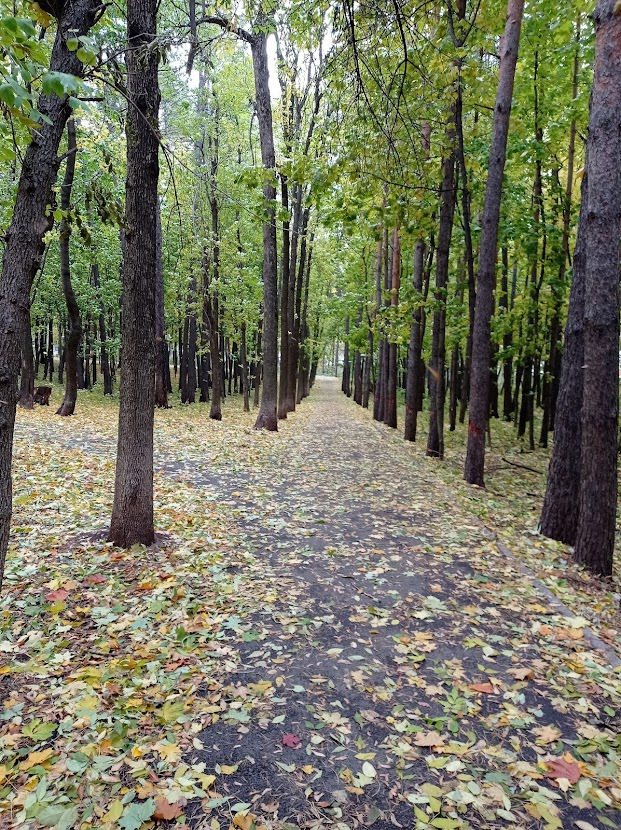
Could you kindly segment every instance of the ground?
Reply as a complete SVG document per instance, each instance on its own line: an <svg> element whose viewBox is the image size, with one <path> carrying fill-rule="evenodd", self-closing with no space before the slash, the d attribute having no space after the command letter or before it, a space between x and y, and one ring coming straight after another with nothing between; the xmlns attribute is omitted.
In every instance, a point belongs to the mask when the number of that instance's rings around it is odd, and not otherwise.
<svg viewBox="0 0 621 830"><path fill-rule="evenodd" d="M612 646L618 645L618 597L614 588L566 567L567 551L536 536L532 505L541 483L515 485L519 501L502 495L514 463L537 464L514 456L496 467L487 494L461 484L457 449L445 466L406 444L340 393L338 382L324 378L276 435L252 431L254 417L228 401L221 424L209 421L201 405L156 413L156 506L158 541L153 549L116 550L105 541L114 470L116 404L81 397L76 417L61 420L44 408L20 415L16 432L14 537L4 598L0 602L0 827L121 828L188 826L192 828L391 828L612 828L621 826L621 673L584 637L587 625ZM577 612L572 618L559 614L542 584ZM535 572L541 583L529 581L520 566ZM517 559L498 548L495 533Z"/></svg>

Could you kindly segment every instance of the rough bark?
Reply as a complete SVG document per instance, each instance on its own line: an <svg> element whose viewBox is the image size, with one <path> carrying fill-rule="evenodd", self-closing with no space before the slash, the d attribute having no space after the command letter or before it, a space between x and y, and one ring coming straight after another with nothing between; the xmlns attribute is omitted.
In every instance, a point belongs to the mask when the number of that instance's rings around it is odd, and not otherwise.
<svg viewBox="0 0 621 830"><path fill-rule="evenodd" d="M415 441L417 432L418 403L421 393L421 387L424 383L424 377L421 371L422 337L422 314L425 244L420 238L416 243L414 251L413 276L414 298L415 305L410 326L410 336L408 354L406 388L405 428L404 435L405 440Z"/></svg>
<svg viewBox="0 0 621 830"><path fill-rule="evenodd" d="M288 362L289 337L287 317L288 319L290 269L291 235L289 205L289 190L286 176L281 174L281 202L283 211L286 211L286 218L283 222L282 235L282 252L280 281L281 285L280 328L280 369L278 407L277 413L279 419L287 419L287 388L288 374L287 370Z"/></svg>
<svg viewBox="0 0 621 830"><path fill-rule="evenodd" d="M24 155L11 223L6 233L0 294L0 588L9 537L12 493L11 473L12 446L17 398L17 384L24 333L27 325L31 286L43 253L43 237L52 225L53 217L45 215L47 206L52 200L52 190L59 168L58 148L71 110L68 98L52 95L40 97L36 108L47 118L34 133ZM57 31L50 61L50 70L82 77L84 68L76 53L66 47L68 37L85 35L93 25L102 8L98 0L68 0L59 12Z"/></svg>
<svg viewBox="0 0 621 830"><path fill-rule="evenodd" d="M166 341L164 307L164 290L161 217L159 201L158 201L156 223L156 250L155 321L155 348L156 352L155 373L155 405L160 408L168 408L167 369L169 357L168 345Z"/></svg>
<svg viewBox="0 0 621 830"><path fill-rule="evenodd" d="M572 279L564 341L564 348L556 416L553 447L540 525L541 532L546 536L573 545L577 538L581 465L583 380L584 352L584 314L585 290L588 166L582 182L582 196L577 238L573 261Z"/></svg>
<svg viewBox="0 0 621 830"><path fill-rule="evenodd" d="M34 369L34 362L31 327L30 322L30 311L28 308L27 315L27 323L24 330L23 344L21 362L20 392L19 403L20 407L24 409L33 409L34 402L33 400L35 380ZM60 366L59 367L59 379L62 383L62 376Z"/></svg>
<svg viewBox="0 0 621 830"><path fill-rule="evenodd" d="M490 328L496 279L496 267L498 232L502 191L502 181L506 158L506 151L514 81L524 4L524 0L509 0L505 32L503 38L496 100L494 113L479 255L479 268L473 337L473 345L467 451L464 476L469 483L484 486L485 440L489 413L491 337Z"/></svg>
<svg viewBox="0 0 621 830"><path fill-rule="evenodd" d="M427 456L444 458L444 413L445 391L445 343L446 295L449 273L449 259L455 204L455 150L447 150L442 163L442 177L438 240L436 256L435 308L433 318L432 349L429 367L430 393L430 415L427 451ZM447 145L452 146L454 142L454 113L452 113L447 131Z"/></svg>
<svg viewBox="0 0 621 830"><path fill-rule="evenodd" d="M384 421L390 428L397 428L397 416L398 346L393 337L393 342L388 343L388 363L387 390ZM399 300L401 253L399 230L395 228L392 235L391 291L390 296L390 304L396 312Z"/></svg>
<svg viewBox="0 0 621 830"><path fill-rule="evenodd" d="M126 118L127 157L122 339L123 344L118 443L114 501L108 540L123 547L139 544L150 545L154 540L153 477L153 436L155 389L155 299L159 160L158 155L158 115L160 99L158 80L158 50L153 48L157 29L157 0L127 0L127 87L130 104Z"/></svg>
<svg viewBox="0 0 621 830"><path fill-rule="evenodd" d="M574 553L575 559L595 574L608 576L612 573L616 523L619 384L619 298L621 203L621 46L621 16L617 14L615 0L599 0L594 16L595 28L595 64L590 113L587 156L588 170L586 228L586 256L584 306L584 355L579 520Z"/></svg>
<svg viewBox="0 0 621 830"><path fill-rule="evenodd" d="M274 431L278 430L277 408L278 386L278 350L277 346L278 320L277 240L275 214L276 189L274 183L275 155L267 54L267 33L263 30L269 21L262 17L258 22L258 30L253 36L251 47L252 53L262 161L265 178L263 193L265 217L263 228L263 388L259 413L254 428Z"/></svg>
<svg viewBox="0 0 621 830"><path fill-rule="evenodd" d="M69 218L65 215L61 221L59 232L61 282L67 310L69 328L66 343L66 371L64 399L56 414L63 416L70 416L74 413L77 397L77 358L82 332L79 308L72 284L70 258L70 240L71 230ZM68 156L61 191L61 209L67 213L70 208L72 187L74 179L77 151L75 123L72 118L67 123L67 140Z"/></svg>
<svg viewBox="0 0 621 830"><path fill-rule="evenodd" d="M99 304L100 310L98 323L101 354L101 368L103 377L104 395L112 395L113 390L107 342L107 330L105 314L105 305L100 292L99 267L97 263L93 263L91 267L92 281L94 289L99 296Z"/></svg>

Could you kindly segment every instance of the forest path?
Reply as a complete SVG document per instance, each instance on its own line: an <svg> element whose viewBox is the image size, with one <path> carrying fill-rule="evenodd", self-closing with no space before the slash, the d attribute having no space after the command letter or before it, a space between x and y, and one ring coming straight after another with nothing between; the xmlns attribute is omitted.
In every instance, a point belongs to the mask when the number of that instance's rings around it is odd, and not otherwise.
<svg viewBox="0 0 621 830"><path fill-rule="evenodd" d="M557 810L564 828L580 818L601 827L588 802L567 804L537 759L558 758L584 740L585 718L614 726L602 707L609 703L604 667L602 687L579 676L580 631L568 627L502 555L435 478L433 463L395 443L340 391L339 381L321 378L308 401L281 428L282 437L261 463L239 468L232 474L183 469L195 484L234 498L236 520L247 545L270 567L279 589L274 603L250 617L251 625L238 642L239 667L226 686L226 697L253 712L248 722L219 721L199 735L206 748L194 758L236 770L225 779L227 802L219 809L224 819L233 802L249 805L259 824L274 816L296 824L411 826L415 804L418 826L462 827L461 813L475 809L478 827L497 827L506 820L555 825ZM555 776L584 774L570 755Z"/></svg>
<svg viewBox="0 0 621 830"><path fill-rule="evenodd" d="M222 424L209 423L202 407L158 413L156 421L156 515L164 537L155 549L112 553L101 539L109 511L115 446L113 419L69 420L51 431L48 414L38 411L17 422L17 458L22 466L45 454L47 478L38 479L42 465L35 461L19 497L17 534L31 577L23 585L15 572L18 602L28 595L36 630L43 625L45 651L32 664L40 694L27 715L63 717L81 695L105 718L136 725L118 745L119 782L137 778L126 812L166 789L170 801L187 793L186 822L192 828L255 830L260 827L425 828L574 827L584 830L619 826L619 677L585 646L581 625L559 616L498 550L436 475L436 463L398 440L340 392L340 382L322 377L311 395L274 435L250 431L251 417L228 411ZM52 573L65 598L59 607L72 626L59 628L39 599ZM81 663L67 657L67 636L74 654L108 678L103 690L83 691ZM67 752L95 739L85 718L66 744ZM102 784L92 777L93 799L111 803L111 776ZM18 653L5 680L25 677ZM41 527L30 527L33 498L39 499ZM191 797L202 774L203 798ZM51 697L43 678L53 676Z"/></svg>

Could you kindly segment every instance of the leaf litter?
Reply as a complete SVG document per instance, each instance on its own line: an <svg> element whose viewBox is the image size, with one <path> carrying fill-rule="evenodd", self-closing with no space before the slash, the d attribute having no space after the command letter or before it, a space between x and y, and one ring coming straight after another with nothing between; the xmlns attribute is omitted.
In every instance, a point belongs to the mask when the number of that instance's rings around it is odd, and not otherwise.
<svg viewBox="0 0 621 830"><path fill-rule="evenodd" d="M116 407L83 397L77 417L59 422L43 410L20 414L16 436L14 532L0 630L0 824L17 828L209 828L213 830L275 828L383 828L618 827L621 804L620 676L584 643L582 622L557 616L470 519L471 505L441 468L379 436L365 413L340 396L334 382L322 381L311 397L273 436L251 431L252 417L229 401L223 423L212 423L199 406L156 413L156 546L120 551L104 541L113 493Z"/></svg>

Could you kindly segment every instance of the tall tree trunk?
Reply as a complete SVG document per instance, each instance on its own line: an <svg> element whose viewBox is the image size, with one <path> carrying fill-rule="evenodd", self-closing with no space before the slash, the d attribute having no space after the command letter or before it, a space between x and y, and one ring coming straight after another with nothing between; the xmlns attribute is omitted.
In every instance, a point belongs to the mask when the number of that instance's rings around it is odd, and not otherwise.
<svg viewBox="0 0 621 830"><path fill-rule="evenodd" d="M6 233L0 294L0 589L8 545L12 504L11 459L21 353L30 305L30 290L44 250L43 237L52 226L53 216L46 216L46 209L52 200L52 188L57 176L59 164L58 149L71 108L69 98L52 94L39 97L37 109L44 116L24 154L11 222ZM83 77L84 66L75 52L67 49L67 38L86 35L102 10L99 0L70 0L59 7L58 25L50 61L50 70Z"/></svg>
<svg viewBox="0 0 621 830"><path fill-rule="evenodd" d="M505 320L506 329L503 335L503 350L505 353L503 360L503 419L510 422L513 411L512 388L513 366L512 358L508 353L512 346L513 338L511 329L508 326L508 320ZM503 309L506 317L511 309L510 308L508 278L509 270L508 248L503 245L502 252L502 286L501 295L499 299L499 307Z"/></svg>
<svg viewBox="0 0 621 830"><path fill-rule="evenodd" d="M278 350L277 346L278 320L277 240L275 214L276 190L274 182L275 168L275 157L267 49L267 31L268 19L261 15L251 44L255 82L257 114L265 182L263 191L266 215L263 228L263 389L259 413L254 428L274 431L278 430L277 408L278 386Z"/></svg>
<svg viewBox="0 0 621 830"><path fill-rule="evenodd" d="M304 277L302 312L300 325L299 362L296 401L299 405L305 396L305 378L307 374L309 362L308 343L309 334L308 319L308 309L310 278L313 249L314 233L311 233L308 246L308 254Z"/></svg>
<svg viewBox="0 0 621 830"><path fill-rule="evenodd" d="M540 525L541 531L544 535L571 545L575 544L578 526L579 501L581 470L582 424L584 356L584 324L588 183L588 159L581 190L582 194L577 238L573 261L573 270L568 312L564 338L564 350L555 423L553 450L548 473L548 478Z"/></svg>
<svg viewBox="0 0 621 830"><path fill-rule="evenodd" d="M240 346L241 376L241 382L243 394L244 410L246 412L250 412L249 381L247 355L246 328L246 323L242 321L241 328Z"/></svg>
<svg viewBox="0 0 621 830"><path fill-rule="evenodd" d="M287 419L287 410L288 354L290 338L288 332L288 318L290 279L291 238L288 182L285 175L281 173L281 200L283 211L286 212L286 217L283 221L281 271L280 279L281 287L280 324L280 364L278 410L278 419Z"/></svg>
<svg viewBox="0 0 621 830"><path fill-rule="evenodd" d="M65 347L64 325L59 319L58 330L59 356L58 378L58 382L61 386L64 381L65 357L66 348ZM32 339L30 348L32 356Z"/></svg>
<svg viewBox="0 0 621 830"><path fill-rule="evenodd" d="M566 188L563 201L563 232L559 266L558 285L553 287L553 314L550 331L550 344L548 362L548 376L544 389L544 402L540 441L542 447L548 447L548 432L553 429L558 388L560 360L561 308L565 293L566 269L569 258L569 245L571 226L571 215L575 154L576 122L575 118L571 121L568 151ZM573 67L572 99L576 101L578 94L578 83L580 63L580 54L579 50L581 22L579 14L576 25L576 48Z"/></svg>
<svg viewBox="0 0 621 830"><path fill-rule="evenodd" d="M462 380L459 423L464 423L469 399L472 352L472 343L476 298L476 285L474 257L471 228L470 196L466 163L463 130L463 91L462 62L460 59L457 63L458 69L458 91L456 105L457 158L460 175L462 215L464 235L465 258L468 280L468 306L469 320ZM455 388L454 396L458 395Z"/></svg>
<svg viewBox="0 0 621 830"><path fill-rule="evenodd" d="M24 330L23 346L22 350L21 365L20 391L19 404L22 409L33 409L34 404L33 399L35 382L32 337L32 333L30 323L30 308L27 311L27 324Z"/></svg>
<svg viewBox="0 0 621 830"><path fill-rule="evenodd" d="M614 0L599 0L595 12L595 66L590 108L587 160L588 165L586 255L584 303L584 355L579 520L574 553L575 559L595 574L607 576L612 574L616 524L619 385L619 297L621 201L621 19Z"/></svg>
<svg viewBox="0 0 621 830"><path fill-rule="evenodd" d="M70 239L71 229L68 217L64 215L60 225L59 234L61 282L67 308L69 329L66 345L66 374L64 399L56 414L63 416L70 416L74 413L77 397L77 358L82 332L79 308L73 288L71 277L70 252ZM77 152L76 131L74 119L70 118L67 123L67 139L68 153L64 177L61 189L61 208L64 213L69 211L75 170Z"/></svg>
<svg viewBox="0 0 621 830"><path fill-rule="evenodd" d="M50 382L53 382L54 368L54 356L53 333L53 319L51 316L48 322L47 353L47 368L48 378Z"/></svg>
<svg viewBox="0 0 621 830"><path fill-rule="evenodd" d="M262 309L257 326L256 346L255 365L254 390L253 407L258 409L259 405L260 389L261 384L263 367L262 364L262 336L263 318Z"/></svg>
<svg viewBox="0 0 621 830"><path fill-rule="evenodd" d="M112 395L113 391L107 342L107 331L105 315L105 307L103 299L100 293L99 267L97 263L93 263L91 269L93 286L99 295L99 305L100 309L99 318L99 336L101 347L101 367L103 376L104 390L104 395Z"/></svg>
<svg viewBox="0 0 621 830"><path fill-rule="evenodd" d="M155 288L157 265L157 223L159 166L158 151L158 115L160 100L158 81L159 52L153 48L157 30L157 0L127 0L127 86L129 103L126 118L127 153L124 278L123 284L122 345L123 349L117 458L114 501L109 536L109 541L123 547L139 544L150 545L154 540L153 472L153 435L155 392Z"/></svg>
<svg viewBox="0 0 621 830"><path fill-rule="evenodd" d="M397 394L398 368L397 364L398 356L398 345L393 336L393 341L388 344L388 368L386 404L384 416L384 421L389 427L397 428ZM401 252L399 230L395 228L392 235L391 292L390 304L396 312L399 300L401 257Z"/></svg>
<svg viewBox="0 0 621 830"><path fill-rule="evenodd" d="M160 408L168 408L167 369L169 358L168 345L166 341L165 326L164 303L163 259L162 246L162 234L160 204L158 199L156 223L156 230L157 238L156 247L155 324L155 405Z"/></svg>
<svg viewBox="0 0 621 830"><path fill-rule="evenodd" d="M350 318L348 313L345 318L344 329L344 352L343 361L342 384L342 392L349 397L351 396L350 363L349 354L349 340Z"/></svg>
<svg viewBox="0 0 621 830"><path fill-rule="evenodd" d="M383 377L382 379L384 342L383 333L378 325L378 371L374 386L374 395L373 416L374 420L382 420L382 389ZM376 320L382 306L382 283L383 253L384 247L382 238L378 241L376 275L376 287L375 314Z"/></svg>
<svg viewBox="0 0 621 830"><path fill-rule="evenodd" d="M303 213L301 225L301 241L299 262L294 282L292 323L292 334L289 347L288 362L287 405L288 411L294 411L296 403L296 392L298 368L300 353L301 316L302 296L307 257L309 253L307 233L310 214L310 208L306 208Z"/></svg>
<svg viewBox="0 0 621 830"><path fill-rule="evenodd" d="M444 458L444 413L445 391L445 347L446 295L449 273L449 259L455 204L455 150L451 149L443 159L438 241L436 259L435 307L433 320L431 361L429 365L430 383L430 417L427 447L427 456ZM447 143L451 148L454 143L454 111L450 117L450 122L447 131Z"/></svg>
<svg viewBox="0 0 621 830"><path fill-rule="evenodd" d="M464 476L469 483L484 486L485 441L489 412L491 335L490 327L493 308L493 298L496 280L497 241L502 193L502 181L506 158L506 151L514 81L524 4L524 0L508 0L507 19L503 40L492 132L479 255L479 268L473 339L473 349L467 451Z"/></svg>
<svg viewBox="0 0 621 830"><path fill-rule="evenodd" d="M421 388L424 384L424 376L421 371L422 337L422 314L425 244L420 238L415 245L414 253L413 274L414 299L415 305L410 326L410 335L407 368L405 426L404 439L410 441L415 441L417 432L418 402L421 394Z"/></svg>

